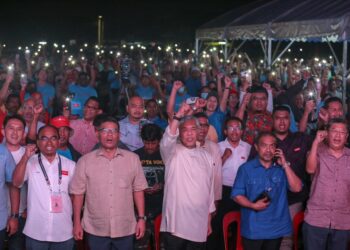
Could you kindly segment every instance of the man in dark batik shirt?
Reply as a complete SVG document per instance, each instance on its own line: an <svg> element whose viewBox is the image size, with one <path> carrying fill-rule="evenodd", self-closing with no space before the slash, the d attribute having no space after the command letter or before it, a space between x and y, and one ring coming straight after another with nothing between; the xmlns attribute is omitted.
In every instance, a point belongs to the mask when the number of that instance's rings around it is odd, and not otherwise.
<svg viewBox="0 0 350 250"><path fill-rule="evenodd" d="M270 132L272 129L272 118L271 114L267 110L268 98L268 94L267 90L263 87L259 86L253 86L250 90L244 97L242 103L237 112L236 116L243 120L245 125L245 128L242 140L252 145L259 132Z"/></svg>
<svg viewBox="0 0 350 250"><path fill-rule="evenodd" d="M140 159L149 188L145 190L145 208L146 214L148 218L147 220L146 231L145 236L140 240L136 242L135 248L140 249L147 249L149 240L153 230L153 220L157 215L161 213L162 207L163 196L164 180L164 164L160 154L159 145L162 135L161 128L154 124L147 124L142 127L141 132L141 137L145 146L135 151L135 153L139 155Z"/></svg>

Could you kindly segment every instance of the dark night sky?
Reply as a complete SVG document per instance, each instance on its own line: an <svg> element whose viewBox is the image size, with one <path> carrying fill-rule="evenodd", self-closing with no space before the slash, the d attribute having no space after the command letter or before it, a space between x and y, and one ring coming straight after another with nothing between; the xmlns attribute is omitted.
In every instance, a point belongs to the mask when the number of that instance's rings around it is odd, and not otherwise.
<svg viewBox="0 0 350 250"><path fill-rule="evenodd" d="M73 39L92 42L96 40L97 26L96 20L98 15L103 15L105 20L105 40L118 40L125 39L131 41L153 40L168 41L178 41L193 42L195 29L206 22L232 9L245 3L252 2L252 0L233 0L229 1L217 0L207 2L195 1L160 1L144 0L138 1L132 0L118 1L114 0L106 1L75 1L71 0L51 1L28 1L22 2L13 0L1 3L0 27L0 40L15 45L44 39L58 42Z"/></svg>

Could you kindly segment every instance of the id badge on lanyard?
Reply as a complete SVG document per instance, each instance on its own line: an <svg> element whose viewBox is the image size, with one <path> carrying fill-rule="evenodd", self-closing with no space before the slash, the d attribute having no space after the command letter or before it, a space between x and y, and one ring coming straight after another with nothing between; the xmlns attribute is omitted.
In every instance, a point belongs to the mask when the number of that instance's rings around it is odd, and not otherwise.
<svg viewBox="0 0 350 250"><path fill-rule="evenodd" d="M62 196L60 188L62 180L62 171L61 160L60 156L58 156L59 160L58 165L58 171L59 175L58 180L59 191L57 192L55 192L52 190L51 183L44 167L41 158L41 154L39 154L38 157L38 161L44 176L47 184L50 191L50 213L62 213L63 211L63 203Z"/></svg>
<svg viewBox="0 0 350 250"><path fill-rule="evenodd" d="M63 211L63 205L61 192L51 192L50 199L50 212L53 213L62 213Z"/></svg>

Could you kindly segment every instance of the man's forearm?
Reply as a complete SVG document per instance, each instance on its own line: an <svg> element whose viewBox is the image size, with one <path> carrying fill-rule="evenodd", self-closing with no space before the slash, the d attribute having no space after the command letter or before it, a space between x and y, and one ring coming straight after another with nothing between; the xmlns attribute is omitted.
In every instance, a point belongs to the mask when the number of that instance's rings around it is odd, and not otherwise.
<svg viewBox="0 0 350 250"><path fill-rule="evenodd" d="M19 163L17 164L15 169L13 173L13 176L12 185L16 187L21 187L24 181L24 179L26 168L27 163L29 159L27 155L25 154L24 154L21 159Z"/></svg>
<svg viewBox="0 0 350 250"><path fill-rule="evenodd" d="M240 206L248 208L252 208L252 204L253 204L252 202L248 200L248 198L242 195L237 195L237 196L233 198L235 202L237 202Z"/></svg>
<svg viewBox="0 0 350 250"><path fill-rule="evenodd" d="M144 191L135 191L134 193L133 191L133 196L135 204L138 214L138 216L144 216L145 214L145 206L144 195Z"/></svg>
<svg viewBox="0 0 350 250"><path fill-rule="evenodd" d="M307 158L306 165L306 172L309 174L314 174L316 170L317 166L317 156L318 144L317 142L313 142L311 149Z"/></svg>
<svg viewBox="0 0 350 250"><path fill-rule="evenodd" d="M80 195L73 195L72 204L73 202L73 220L74 224L79 223L80 223L81 212L83 205L84 199L84 195L82 194Z"/></svg>
<svg viewBox="0 0 350 250"><path fill-rule="evenodd" d="M9 184L9 192L11 208L11 214L18 214L19 212L20 195L20 191L19 188L15 187L13 184Z"/></svg>
<svg viewBox="0 0 350 250"><path fill-rule="evenodd" d="M284 168L287 178L290 189L293 192L300 192L302 189L302 183L300 179L294 172L290 166L286 163L284 167Z"/></svg>

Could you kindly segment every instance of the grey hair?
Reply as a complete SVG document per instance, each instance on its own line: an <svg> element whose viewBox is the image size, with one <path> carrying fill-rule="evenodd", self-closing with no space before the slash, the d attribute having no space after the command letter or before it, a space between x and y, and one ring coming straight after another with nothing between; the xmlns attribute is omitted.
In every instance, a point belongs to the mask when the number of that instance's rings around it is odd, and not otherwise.
<svg viewBox="0 0 350 250"><path fill-rule="evenodd" d="M194 120L196 125L196 127L198 127L199 129L200 125L198 118L195 117L191 115L192 116L186 116L181 119L179 123L179 128L181 128L185 122L189 121L190 120Z"/></svg>

